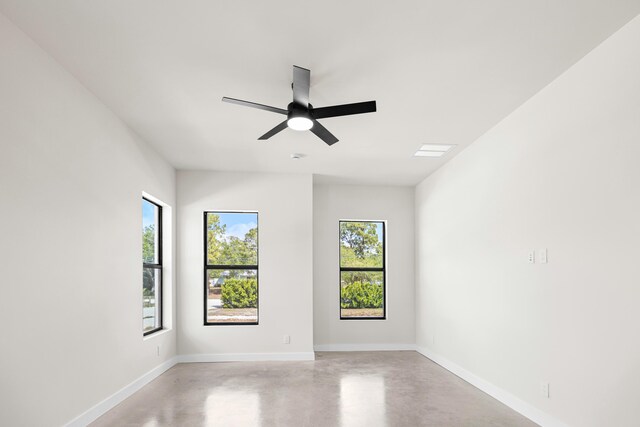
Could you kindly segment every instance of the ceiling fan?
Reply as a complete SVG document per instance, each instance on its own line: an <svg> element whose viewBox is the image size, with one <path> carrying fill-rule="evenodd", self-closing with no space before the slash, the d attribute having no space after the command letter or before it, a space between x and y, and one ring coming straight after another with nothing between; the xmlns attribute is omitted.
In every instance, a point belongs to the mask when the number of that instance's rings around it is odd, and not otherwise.
<svg viewBox="0 0 640 427"><path fill-rule="evenodd" d="M283 109L233 98L223 97L221 101L235 104L264 110L280 114L286 115L287 119L260 137L259 140L266 140L288 127L300 131L309 130L330 146L339 140L316 120L319 119L373 112L376 112L376 101L371 101L316 108L309 104L310 70L293 65L293 102L288 105L287 109Z"/></svg>

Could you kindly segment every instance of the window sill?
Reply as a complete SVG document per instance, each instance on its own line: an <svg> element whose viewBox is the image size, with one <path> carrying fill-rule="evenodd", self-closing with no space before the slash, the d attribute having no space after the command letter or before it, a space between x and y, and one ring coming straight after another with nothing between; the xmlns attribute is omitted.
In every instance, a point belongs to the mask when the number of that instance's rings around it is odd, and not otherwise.
<svg viewBox="0 0 640 427"><path fill-rule="evenodd" d="M143 342L157 337L162 336L172 331L172 329L170 328L165 328L161 330L156 332L149 335L143 336Z"/></svg>

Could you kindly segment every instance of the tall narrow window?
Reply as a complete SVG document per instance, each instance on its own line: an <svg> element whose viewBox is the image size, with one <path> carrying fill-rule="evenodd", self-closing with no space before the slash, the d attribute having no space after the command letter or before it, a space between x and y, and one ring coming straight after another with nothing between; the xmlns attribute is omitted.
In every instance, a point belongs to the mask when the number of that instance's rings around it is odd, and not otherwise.
<svg viewBox="0 0 640 427"><path fill-rule="evenodd" d="M340 253L340 319L385 319L386 315L385 302L385 223L381 221L339 221Z"/></svg>
<svg viewBox="0 0 640 427"><path fill-rule="evenodd" d="M142 296L143 305L142 309L143 325L143 335L147 335L163 329L162 320L162 207L159 205L143 197L142 204L142 243L143 273Z"/></svg>
<svg viewBox="0 0 640 427"><path fill-rule="evenodd" d="M221 325L258 324L258 214L254 212L204 212L205 267L204 302L204 325Z"/></svg>

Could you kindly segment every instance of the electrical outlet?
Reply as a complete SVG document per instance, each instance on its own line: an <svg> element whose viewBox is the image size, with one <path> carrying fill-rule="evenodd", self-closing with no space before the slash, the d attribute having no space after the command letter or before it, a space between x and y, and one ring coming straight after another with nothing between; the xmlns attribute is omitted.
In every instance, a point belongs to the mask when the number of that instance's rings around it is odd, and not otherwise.
<svg viewBox="0 0 640 427"><path fill-rule="evenodd" d="M290 336L288 335L284 335L283 338L283 344L290 344Z"/></svg>
<svg viewBox="0 0 640 427"><path fill-rule="evenodd" d="M545 382L541 382L540 385L540 393L543 397L548 398L549 398L550 394L549 393L549 383Z"/></svg>
<svg viewBox="0 0 640 427"><path fill-rule="evenodd" d="M528 255L528 262L532 264L535 263L535 250L531 250Z"/></svg>

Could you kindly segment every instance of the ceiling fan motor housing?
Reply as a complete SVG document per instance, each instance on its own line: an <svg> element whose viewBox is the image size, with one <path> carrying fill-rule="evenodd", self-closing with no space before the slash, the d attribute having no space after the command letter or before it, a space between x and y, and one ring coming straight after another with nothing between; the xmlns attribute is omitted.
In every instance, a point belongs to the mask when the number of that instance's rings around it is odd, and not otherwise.
<svg viewBox="0 0 640 427"><path fill-rule="evenodd" d="M311 111L313 107L310 103L307 108L306 107L297 103L293 102L287 106L288 114L288 119L297 117L301 117L305 118L312 119Z"/></svg>

